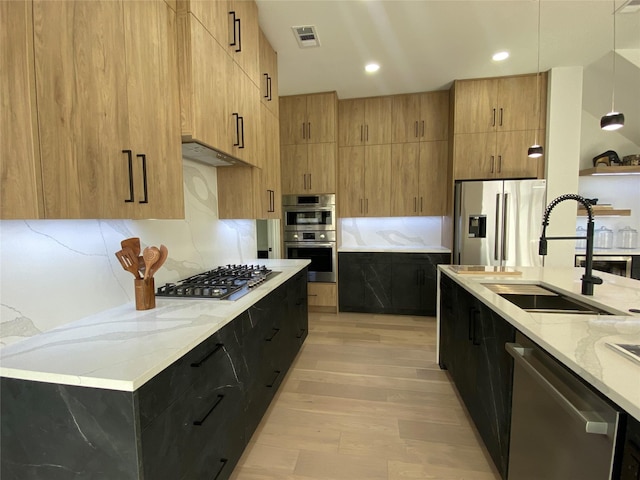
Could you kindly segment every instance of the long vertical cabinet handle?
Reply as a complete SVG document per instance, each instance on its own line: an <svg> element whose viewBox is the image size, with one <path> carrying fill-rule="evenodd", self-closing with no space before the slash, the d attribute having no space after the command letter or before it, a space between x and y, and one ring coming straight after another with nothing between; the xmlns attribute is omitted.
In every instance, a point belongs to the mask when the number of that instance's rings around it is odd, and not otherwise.
<svg viewBox="0 0 640 480"><path fill-rule="evenodd" d="M499 110L499 126L503 126L503 109L502 106Z"/></svg>
<svg viewBox="0 0 640 480"><path fill-rule="evenodd" d="M494 169L495 157L494 155L491 155L490 172L490 173L494 173Z"/></svg>
<svg viewBox="0 0 640 480"><path fill-rule="evenodd" d="M414 128L414 135L417 139L418 135L418 121L415 121Z"/></svg>
<svg viewBox="0 0 640 480"><path fill-rule="evenodd" d="M494 260L499 260L498 256L498 252L499 218L499 210L500 198L500 194L496 194L495 218L494 241Z"/></svg>
<svg viewBox="0 0 640 480"><path fill-rule="evenodd" d="M421 137L422 139L425 135L425 122L423 119L421 122Z"/></svg>
<svg viewBox="0 0 640 480"><path fill-rule="evenodd" d="M143 181L143 189L144 195L143 200L139 201L139 203L144 204L148 204L148 188L147 173L147 169L146 154L138 154L137 157L141 159L142 163Z"/></svg>
<svg viewBox="0 0 640 480"><path fill-rule="evenodd" d="M506 254L507 250L506 246L507 240L507 228L508 214L509 194L505 193L504 195L504 199L502 217L502 241L501 239L502 244L501 248L502 254L502 261L507 260L507 256Z"/></svg>
<svg viewBox="0 0 640 480"><path fill-rule="evenodd" d="M368 214L368 198L365 198L365 213Z"/></svg>
<svg viewBox="0 0 640 480"><path fill-rule="evenodd" d="M308 133L308 138L310 141L311 137L311 123L309 122L307 123L308 127L307 129Z"/></svg>
<svg viewBox="0 0 640 480"><path fill-rule="evenodd" d="M361 197L359 201L360 203L360 213L364 213L363 208L363 200Z"/></svg>
<svg viewBox="0 0 640 480"><path fill-rule="evenodd" d="M491 125L495 127L496 125L496 108L493 108L492 111L492 123Z"/></svg>
<svg viewBox="0 0 640 480"><path fill-rule="evenodd" d="M239 116L238 118L240 123L241 141L239 148L243 149L245 148L244 131L244 118L243 116Z"/></svg>
<svg viewBox="0 0 640 480"><path fill-rule="evenodd" d="M302 124L302 138L305 139L306 139L306 130L305 128L306 124L304 121Z"/></svg>
<svg viewBox="0 0 640 480"><path fill-rule="evenodd" d="M498 155L497 172L500 173L501 173L502 161L502 155Z"/></svg>
<svg viewBox="0 0 640 480"><path fill-rule="evenodd" d="M228 44L231 46L237 46L237 37L236 32L237 34L236 25L236 12L234 11L230 11L229 14L230 15L232 19L232 23L231 27L233 30L233 41Z"/></svg>
<svg viewBox="0 0 640 480"><path fill-rule="evenodd" d="M128 162L129 184L129 193L130 195L128 199L125 199L125 203L129 203L134 202L134 190L133 171L133 167L132 150L122 150L122 153L126 153L128 157Z"/></svg>
<svg viewBox="0 0 640 480"><path fill-rule="evenodd" d="M238 53L242 51L241 31L241 19L237 18L236 20L235 18L235 24L236 22L238 29L237 27L238 34L237 39L238 37L238 43L237 47L235 51L236 52Z"/></svg>
<svg viewBox="0 0 640 480"><path fill-rule="evenodd" d="M423 198L424 197L420 196L419 209L420 212L423 212Z"/></svg>
<svg viewBox="0 0 640 480"><path fill-rule="evenodd" d="M235 113L231 114L235 117L236 123L236 141L234 141L233 146L240 146L240 137L239 122L239 118L240 118L238 113Z"/></svg>
<svg viewBox="0 0 640 480"><path fill-rule="evenodd" d="M365 127L365 141L368 142L368 123Z"/></svg>
<svg viewBox="0 0 640 480"><path fill-rule="evenodd" d="M309 190L312 190L312 175L310 172L308 175L309 179L308 186Z"/></svg>
<svg viewBox="0 0 640 480"><path fill-rule="evenodd" d="M266 93L263 97L264 98L269 99L269 77L267 73L264 73L263 76L265 77L265 81Z"/></svg>
<svg viewBox="0 0 640 480"><path fill-rule="evenodd" d="M417 197L414 197L414 213L417 213Z"/></svg>
<svg viewBox="0 0 640 480"><path fill-rule="evenodd" d="M361 135L361 142L364 142L364 125L361 125L360 131Z"/></svg>
<svg viewBox="0 0 640 480"><path fill-rule="evenodd" d="M272 101L272 77L268 76L267 78L268 96L268 101Z"/></svg>
<svg viewBox="0 0 640 480"><path fill-rule="evenodd" d="M306 178L307 174L303 174L303 190L306 190L307 188Z"/></svg>

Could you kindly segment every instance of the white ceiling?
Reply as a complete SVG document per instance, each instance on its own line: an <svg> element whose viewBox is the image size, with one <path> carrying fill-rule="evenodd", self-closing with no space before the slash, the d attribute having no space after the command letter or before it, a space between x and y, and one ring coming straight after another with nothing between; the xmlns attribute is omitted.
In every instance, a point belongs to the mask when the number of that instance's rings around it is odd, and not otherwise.
<svg viewBox="0 0 640 480"><path fill-rule="evenodd" d="M542 71L558 66L588 66L609 53L613 45L613 4L610 0L505 0L331 0L258 0L260 26L278 54L280 95L285 95L336 90L340 99L434 90L449 88L453 79L486 77L535 72L537 67L538 6L541 14L540 67ZM616 49L626 52L625 58L640 58L640 12L616 15ZM321 47L300 49L292 32L291 26L316 25ZM490 56L499 49L509 50L512 56L504 63L493 63ZM381 70L375 75L365 74L363 67L370 60L381 64ZM620 7L625 1L616 0L616 6ZM640 85L632 85L633 89L640 90Z"/></svg>

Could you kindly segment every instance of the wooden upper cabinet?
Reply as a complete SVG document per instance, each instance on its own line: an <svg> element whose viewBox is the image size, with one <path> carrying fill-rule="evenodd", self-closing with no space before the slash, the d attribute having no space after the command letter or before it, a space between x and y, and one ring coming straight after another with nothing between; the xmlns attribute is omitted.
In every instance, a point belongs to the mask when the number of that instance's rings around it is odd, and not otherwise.
<svg viewBox="0 0 640 480"><path fill-rule="evenodd" d="M448 149L449 142L445 140L440 141L426 142L420 142L419 190L419 197L418 206L420 215L427 216L441 216L448 214L447 208L451 182L448 171L448 164L449 160Z"/></svg>
<svg viewBox="0 0 640 480"><path fill-rule="evenodd" d="M279 116L278 83L277 55L261 29L260 31L260 92L261 102L277 117Z"/></svg>
<svg viewBox="0 0 640 480"><path fill-rule="evenodd" d="M454 127L455 133L478 133L494 131L510 131L535 129L540 127L538 113L540 109L540 117L545 116L546 102L546 73L540 73L539 86L536 74L486 79L480 79L456 81L454 86L455 98ZM536 107L539 99L540 108ZM541 91L538 96L538 86Z"/></svg>
<svg viewBox="0 0 640 480"><path fill-rule="evenodd" d="M307 146L308 150L308 159L307 172L308 172L306 192L316 194L335 193L336 189L336 154L337 154L335 142L327 142L318 144L310 144Z"/></svg>
<svg viewBox="0 0 640 480"><path fill-rule="evenodd" d="M264 159L261 126L259 89L249 78L240 71L240 67L234 63L233 68L235 72L234 79L239 83L234 90L231 120L232 137L234 140L232 149L230 153L234 156L252 165L262 167Z"/></svg>
<svg viewBox="0 0 640 480"><path fill-rule="evenodd" d="M259 34L258 9L254 0L230 0L229 5L230 37L229 50L234 60L257 87L260 83L259 54Z"/></svg>
<svg viewBox="0 0 640 480"><path fill-rule="evenodd" d="M391 144L382 145L351 147L339 147L338 203L339 217L360 217L364 216L377 217L389 216L391 211L390 189L391 185Z"/></svg>
<svg viewBox="0 0 640 480"><path fill-rule="evenodd" d="M496 167L496 178L536 178L538 174L538 168L540 159L527 157L528 148L534 143L535 131L531 130L523 131L501 132L496 133L496 152L498 152L498 159ZM539 138L540 143L544 141L544 138Z"/></svg>
<svg viewBox="0 0 640 480"><path fill-rule="evenodd" d="M453 148L453 174L455 180L472 179L482 179L495 178L496 164L497 160L495 150L496 134L489 131L489 133L461 134L456 134L454 139Z"/></svg>
<svg viewBox="0 0 640 480"><path fill-rule="evenodd" d="M307 145L281 145L280 150L281 154L282 190L282 195L291 194L296 194L305 193L307 182L308 158Z"/></svg>
<svg viewBox="0 0 640 480"><path fill-rule="evenodd" d="M412 216L419 215L420 145L417 141L412 143L400 143L392 145L391 191L391 216Z"/></svg>
<svg viewBox="0 0 640 480"><path fill-rule="evenodd" d="M0 219L33 219L44 218L39 142L37 121L33 48L33 30L31 2L8 1L0 3L0 54L0 69L3 73L3 80L1 84L0 139L0 174L2 181L0 192Z"/></svg>
<svg viewBox="0 0 640 480"><path fill-rule="evenodd" d="M230 37L232 40L232 34L231 27L232 19L229 13L230 9L230 2L227 0L180 0L178 3L178 13L191 13L199 21L212 37L216 39L225 50L229 49Z"/></svg>
<svg viewBox="0 0 640 480"><path fill-rule="evenodd" d="M36 79L41 150L47 154L42 166L46 218L100 218L133 217L137 197L126 203L130 198L128 157L121 151L130 147L127 101L127 93L125 38L123 34L123 6L121 2L104 1L86 2L53 2L35 0L33 4Z"/></svg>
<svg viewBox="0 0 640 480"><path fill-rule="evenodd" d="M338 125L339 123L339 146L387 144L391 142L391 123L392 97L373 97L364 99L351 99L339 101Z"/></svg>
<svg viewBox="0 0 640 480"><path fill-rule="evenodd" d="M393 117L392 143L398 143L444 140L448 140L449 110L449 91L435 91L416 94L397 95L393 97Z"/></svg>
<svg viewBox="0 0 640 480"><path fill-rule="evenodd" d="M133 218L184 218L183 169L180 135L180 111L178 91L177 46L174 40L176 36L176 13L163 2L128 2L123 2L125 25L125 47L127 54L128 108L129 112L130 146L136 156L136 162L145 164L134 167L134 177L137 182L135 189L138 194L137 202L146 197L147 203L136 208ZM139 28L140 20L144 18L144 29Z"/></svg>
<svg viewBox="0 0 640 480"><path fill-rule="evenodd" d="M317 94L280 97L280 131L281 145L336 142L337 114L337 97L335 92Z"/></svg>

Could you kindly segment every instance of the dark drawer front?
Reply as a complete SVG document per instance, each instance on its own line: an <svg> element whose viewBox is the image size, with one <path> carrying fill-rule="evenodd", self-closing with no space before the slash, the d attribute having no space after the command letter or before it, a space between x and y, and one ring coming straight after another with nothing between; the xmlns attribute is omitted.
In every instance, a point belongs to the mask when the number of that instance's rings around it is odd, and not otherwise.
<svg viewBox="0 0 640 480"><path fill-rule="evenodd" d="M137 391L140 415L140 422L143 429L183 394L192 384L205 382L212 384L234 384L246 378L246 370L244 370L241 351L245 328L248 323L247 313L245 312L197 346L146 383Z"/></svg>
<svg viewBox="0 0 640 480"><path fill-rule="evenodd" d="M229 473L244 448L245 440L243 428L235 428L234 422L242 418L243 394L239 385L231 386L213 383L209 384L196 383L148 426L142 431L141 444L145 478L161 480L176 480L184 477L191 480L212 479L218 470L228 466Z"/></svg>

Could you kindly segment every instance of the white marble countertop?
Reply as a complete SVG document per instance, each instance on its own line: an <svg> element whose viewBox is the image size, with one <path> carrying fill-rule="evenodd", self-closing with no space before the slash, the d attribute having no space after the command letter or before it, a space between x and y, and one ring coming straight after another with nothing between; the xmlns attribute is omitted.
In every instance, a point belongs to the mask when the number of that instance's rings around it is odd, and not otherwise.
<svg viewBox="0 0 640 480"><path fill-rule="evenodd" d="M236 301L156 298L156 309L137 311L133 302L99 313L10 345L0 350L0 375L6 377L54 383L127 391L133 391L213 334L308 265L310 260L269 260L259 259L258 263L281 273Z"/></svg>
<svg viewBox="0 0 640 480"><path fill-rule="evenodd" d="M449 267L440 265L439 270L451 277L464 288L503 317L524 334L537 343L561 362L634 417L640 421L640 364L607 347L605 343L621 343L640 344L640 314L628 312L629 308L640 308L640 281L600 272L593 272L604 280L603 285L596 285L593 297L580 295L582 268L513 267L523 272L522 276L479 275L455 274ZM620 315L602 315L531 313L522 310L485 287L484 283L540 283L560 292L579 299L583 302L603 306L608 310L616 310Z"/></svg>
<svg viewBox="0 0 640 480"><path fill-rule="evenodd" d="M440 246L430 246L418 245L414 246L392 245L386 245L382 246L339 246L337 249L338 252L365 253L451 253L451 249Z"/></svg>
<svg viewBox="0 0 640 480"><path fill-rule="evenodd" d="M629 256L640 255L640 249L631 249L614 248L610 249L594 249L594 256ZM575 252L576 255L585 255L586 249L576 249Z"/></svg>

